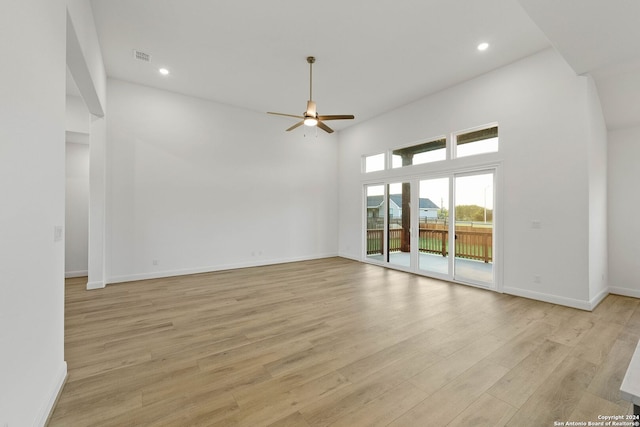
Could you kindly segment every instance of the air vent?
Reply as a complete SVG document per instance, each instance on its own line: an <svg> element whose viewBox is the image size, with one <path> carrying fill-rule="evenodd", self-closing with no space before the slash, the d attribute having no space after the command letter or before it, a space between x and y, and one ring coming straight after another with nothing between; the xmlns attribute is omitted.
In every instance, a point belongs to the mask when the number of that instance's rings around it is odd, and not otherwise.
<svg viewBox="0 0 640 427"><path fill-rule="evenodd" d="M152 56L144 52L133 49L133 55L136 60L138 60L146 62L150 62Z"/></svg>

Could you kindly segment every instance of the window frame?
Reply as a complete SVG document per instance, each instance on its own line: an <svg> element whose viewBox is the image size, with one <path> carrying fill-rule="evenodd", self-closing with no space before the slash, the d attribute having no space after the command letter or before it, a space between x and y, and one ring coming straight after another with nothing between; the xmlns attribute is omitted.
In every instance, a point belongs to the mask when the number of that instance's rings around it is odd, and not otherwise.
<svg viewBox="0 0 640 427"><path fill-rule="evenodd" d="M497 122L494 122L483 125L459 131L453 132L451 136L451 147L450 149L451 159L458 159L471 157L484 155L489 154L499 153L500 149L499 126ZM493 129L494 127L496 130L496 136L494 137L498 139L497 149L494 151L489 151L473 154L469 154L461 156L458 155L458 139L461 135L465 135L470 134L476 132ZM480 139L476 141L468 142L472 144L474 142L482 141L485 139ZM487 139L492 139L490 138L484 138Z"/></svg>

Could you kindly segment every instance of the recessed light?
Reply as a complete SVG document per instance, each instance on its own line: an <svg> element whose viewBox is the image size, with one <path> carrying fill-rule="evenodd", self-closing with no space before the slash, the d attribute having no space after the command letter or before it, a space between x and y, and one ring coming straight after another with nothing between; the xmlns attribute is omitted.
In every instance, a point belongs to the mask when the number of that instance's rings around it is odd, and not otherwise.
<svg viewBox="0 0 640 427"><path fill-rule="evenodd" d="M484 51L488 49L489 45L489 44L485 42L478 44L477 49L480 51Z"/></svg>
<svg viewBox="0 0 640 427"><path fill-rule="evenodd" d="M160 68L159 71L160 74L164 76L170 75L168 74L170 73L168 69L164 68Z"/></svg>

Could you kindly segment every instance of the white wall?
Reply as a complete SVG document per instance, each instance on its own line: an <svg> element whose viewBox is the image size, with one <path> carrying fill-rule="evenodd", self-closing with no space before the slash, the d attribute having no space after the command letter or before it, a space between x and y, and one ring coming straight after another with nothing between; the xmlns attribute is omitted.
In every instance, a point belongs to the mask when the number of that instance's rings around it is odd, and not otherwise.
<svg viewBox="0 0 640 427"><path fill-rule="evenodd" d="M0 340L0 426L42 426L67 373L64 358L64 238L54 242L54 227L64 227L65 157L65 61L66 17L64 0L12 0L3 2L0 17L0 54L4 65L0 82L0 193L3 199L0 214Z"/></svg>
<svg viewBox="0 0 640 427"><path fill-rule="evenodd" d="M87 289L103 288L106 283L106 253L107 249L106 230L106 116L100 118L92 116L90 136L89 161L90 166L89 175L89 233L88 256L88 276Z"/></svg>
<svg viewBox="0 0 640 427"><path fill-rule="evenodd" d="M85 104L92 115L89 128L90 140L90 174L89 227L88 289L100 288L105 286L105 216L106 178L105 173L106 151L106 75L90 1L84 0L67 0L67 64Z"/></svg>
<svg viewBox="0 0 640 427"><path fill-rule="evenodd" d="M65 128L67 132L79 133L88 135L90 132L91 116L81 97L66 95L66 105Z"/></svg>
<svg viewBox="0 0 640 427"><path fill-rule="evenodd" d="M592 305L599 303L608 293L608 250L607 197L607 132L598 92L593 79L589 76L586 81L587 85L587 113L586 122L589 126L588 148L589 200L589 292Z"/></svg>
<svg viewBox="0 0 640 427"><path fill-rule="evenodd" d="M379 152L492 122L499 122L501 150L498 155L484 155L483 162L501 162L502 190L502 266L504 292L590 309L589 280L589 198L587 147L589 127L586 123L587 82L585 77L577 77L557 53L550 49L347 129L340 134L339 151L340 255L357 259L362 259L362 182L373 177L360 174L361 155ZM413 167L412 172L436 171L444 166L433 164ZM479 159L465 158L450 163L462 168ZM532 229L533 220L540 221L541 229ZM540 276L542 283L534 283L534 276Z"/></svg>
<svg viewBox="0 0 640 427"><path fill-rule="evenodd" d="M103 61L92 9L90 1L84 0L66 0L69 17L71 19L74 33L77 38L77 42L81 51L83 66L88 74L88 80L76 81L81 92L86 97L85 102L89 102L89 110L98 115L96 110L104 109L106 102L106 72ZM82 77L80 70L71 70L75 77ZM87 91L92 91L92 97L86 94Z"/></svg>
<svg viewBox="0 0 640 427"><path fill-rule="evenodd" d="M108 183L107 206L108 266L109 282L282 262L337 255L337 148L335 136L322 132L304 137L305 127L289 133L283 131L292 123L285 119L247 111L177 94L110 79L107 93L109 116L107 125L108 154L107 171Z"/></svg>
<svg viewBox="0 0 640 427"><path fill-rule="evenodd" d="M610 131L608 135L608 180L609 266L609 284L611 292L640 298L640 263L638 259L640 252L640 197L638 197L638 184L640 180L640 169L638 160L640 156L640 127Z"/></svg>
<svg viewBox="0 0 640 427"><path fill-rule="evenodd" d="M67 141L66 146L66 193L65 216L65 277L72 277L86 276L88 269L88 221L89 193L89 144L72 143Z"/></svg>

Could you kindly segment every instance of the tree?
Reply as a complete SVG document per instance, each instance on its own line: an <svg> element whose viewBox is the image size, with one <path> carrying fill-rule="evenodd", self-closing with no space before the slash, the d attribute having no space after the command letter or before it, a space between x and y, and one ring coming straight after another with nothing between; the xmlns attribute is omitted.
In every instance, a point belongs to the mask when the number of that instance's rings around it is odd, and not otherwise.
<svg viewBox="0 0 640 427"><path fill-rule="evenodd" d="M463 221L484 222L485 208L480 206L474 205L460 205L455 207L456 221ZM492 222L492 209L486 209L486 219L488 222Z"/></svg>
<svg viewBox="0 0 640 427"><path fill-rule="evenodd" d="M438 209L438 219L448 219L449 213L447 208L442 207L439 211Z"/></svg>

